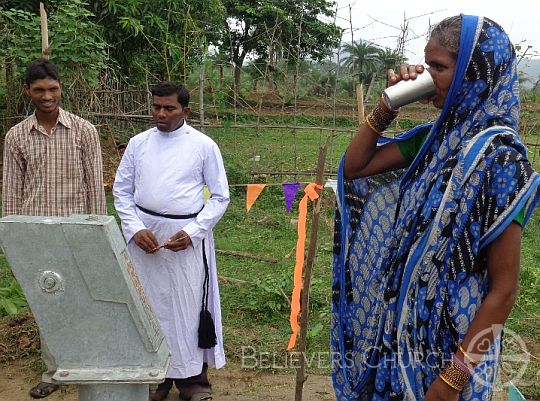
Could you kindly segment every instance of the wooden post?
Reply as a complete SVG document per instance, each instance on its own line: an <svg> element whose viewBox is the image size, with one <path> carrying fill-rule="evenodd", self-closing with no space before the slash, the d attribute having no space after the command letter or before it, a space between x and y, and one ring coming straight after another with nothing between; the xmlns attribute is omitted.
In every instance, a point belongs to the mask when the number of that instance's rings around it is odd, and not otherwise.
<svg viewBox="0 0 540 401"><path fill-rule="evenodd" d="M365 98L365 102L369 102L370 97L374 84L376 76L376 75L374 72L371 77L369 85L367 89Z"/></svg>
<svg viewBox="0 0 540 401"><path fill-rule="evenodd" d="M41 27L42 49L42 57L46 58L48 59L50 51L49 47L48 34L48 29L47 14L43 2L40 2L40 13Z"/></svg>
<svg viewBox="0 0 540 401"><path fill-rule="evenodd" d="M307 342L307 332L309 312L309 296L312 273L313 266L316 254L318 230L320 211L323 190L319 190L319 198L314 201L312 222L311 229L310 241L304 274L303 286L301 296L300 321L300 330L298 342L298 350L301 356L296 376L295 401L302 401L303 385L306 380L305 373L305 364L306 356L305 354ZM316 184L322 185L328 140L326 144L320 146L318 160L316 180Z"/></svg>
<svg viewBox="0 0 540 401"><path fill-rule="evenodd" d="M201 127L205 124L204 107L204 96L205 74L205 66L204 62L203 62L200 67L199 74L199 111L200 123Z"/></svg>
<svg viewBox="0 0 540 401"><path fill-rule="evenodd" d="M357 96L358 116L359 126L360 126L364 123L365 117L364 103L363 92L363 86L360 82L357 86Z"/></svg>

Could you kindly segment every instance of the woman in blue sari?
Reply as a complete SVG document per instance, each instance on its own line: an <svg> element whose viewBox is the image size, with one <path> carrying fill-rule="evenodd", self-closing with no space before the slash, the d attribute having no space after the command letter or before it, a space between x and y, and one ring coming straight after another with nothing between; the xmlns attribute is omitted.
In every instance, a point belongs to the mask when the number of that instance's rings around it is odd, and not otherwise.
<svg viewBox="0 0 540 401"><path fill-rule="evenodd" d="M380 101L350 144L340 166L334 256L333 303L331 341L333 360L333 381L338 401L367 400L490 400L497 371L503 326L513 306L518 289L521 231L538 201L540 177L527 160L527 152L518 135L519 111L518 79L514 49L503 29L488 18L462 15L445 19L433 29L425 49L425 60L436 86L436 94L427 100L442 111L436 122L421 125L391 140L380 135L398 113ZM389 84L415 77L424 70L422 66L401 66L396 72L389 70Z"/></svg>

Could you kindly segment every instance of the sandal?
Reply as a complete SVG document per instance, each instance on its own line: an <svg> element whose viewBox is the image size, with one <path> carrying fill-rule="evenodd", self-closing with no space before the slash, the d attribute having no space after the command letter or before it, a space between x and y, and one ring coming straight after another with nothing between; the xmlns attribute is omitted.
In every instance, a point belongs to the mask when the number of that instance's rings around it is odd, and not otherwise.
<svg viewBox="0 0 540 401"><path fill-rule="evenodd" d="M212 394L209 392L200 392L193 394L190 399L190 401L209 401L213 400Z"/></svg>
<svg viewBox="0 0 540 401"><path fill-rule="evenodd" d="M165 381L158 385L158 386L155 391L151 392L149 396L149 401L162 401L166 399L170 390L171 390L173 383L173 379L166 378Z"/></svg>
<svg viewBox="0 0 540 401"><path fill-rule="evenodd" d="M45 398L59 389L58 385L52 383L40 382L39 384L34 387L29 391L29 395L33 398L39 399L41 398Z"/></svg>

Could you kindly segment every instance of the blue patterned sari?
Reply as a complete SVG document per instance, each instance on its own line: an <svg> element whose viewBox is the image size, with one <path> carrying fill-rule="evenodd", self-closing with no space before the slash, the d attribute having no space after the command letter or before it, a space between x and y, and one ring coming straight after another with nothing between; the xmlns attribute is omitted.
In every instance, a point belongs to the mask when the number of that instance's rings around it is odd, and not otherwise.
<svg viewBox="0 0 540 401"><path fill-rule="evenodd" d="M331 341L333 360L333 381L338 401L367 400L423 400L427 389L456 350L487 293L489 280L485 259L485 248L509 225L520 210L524 209L526 223L539 199L540 176L533 170L527 158L527 152L517 133L519 113L518 79L514 49L504 31L490 19L462 15L460 48L453 80L441 114L434 123L424 124L394 139L382 138L379 144L407 139L429 131L426 141L408 169L349 181L344 179L341 165L338 182L338 206L336 213ZM497 370L500 341L498 337L460 395L462 400L490 400Z"/></svg>

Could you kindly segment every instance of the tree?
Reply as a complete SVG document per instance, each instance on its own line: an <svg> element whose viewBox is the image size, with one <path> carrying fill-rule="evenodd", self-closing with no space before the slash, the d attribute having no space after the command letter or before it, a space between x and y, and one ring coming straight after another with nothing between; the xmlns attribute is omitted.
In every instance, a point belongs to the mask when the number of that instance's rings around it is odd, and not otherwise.
<svg viewBox="0 0 540 401"><path fill-rule="evenodd" d="M381 68L385 71L392 68L393 69L407 60L407 58L402 55L399 51L384 47L384 48L379 49L379 59L381 64Z"/></svg>
<svg viewBox="0 0 540 401"><path fill-rule="evenodd" d="M393 50L388 48L380 48L379 51L380 68L380 72L382 76L386 76L387 69L394 69L398 66L408 60L397 50ZM385 83L388 84L388 82Z"/></svg>
<svg viewBox="0 0 540 401"><path fill-rule="evenodd" d="M69 84L76 81L85 85L93 86L97 84L100 72L107 66L107 59L106 44L101 35L101 28L93 22L93 14L85 8L86 4L81 0L64 0L56 2L56 7L49 10L49 37L51 48L50 59L58 65L64 81ZM2 44L0 48L0 60L4 65L6 73L6 94L13 97L5 102L11 107L16 107L18 102L15 94L20 93L20 80L28 63L41 56L41 46L39 8L39 4L36 13L18 9L0 9L0 40ZM8 112L16 111L11 108Z"/></svg>
<svg viewBox="0 0 540 401"><path fill-rule="evenodd" d="M185 80L193 66L200 63L207 51L208 45L217 42L225 15L225 9L219 0L164 0L159 2L140 0L97 0L92 3L92 9L97 17L97 22L103 26L106 40L110 45L111 56L118 64L121 71L133 83L144 82L149 74L154 80L170 79Z"/></svg>
<svg viewBox="0 0 540 401"><path fill-rule="evenodd" d="M92 85L96 84L99 73L105 67L107 59L106 44L101 34L101 28L93 20L94 15L84 7L88 5L82 0L64 0L55 2L55 7L49 10L49 41L51 45L51 60L57 63L67 81L81 79ZM27 4L26 9L0 9L0 21L2 28L0 35L3 45L0 49L0 59L7 63L14 63L16 76L20 76L29 62L41 56L41 45L39 7L39 1L36 9L31 12Z"/></svg>
<svg viewBox="0 0 540 401"><path fill-rule="evenodd" d="M342 46L342 50L347 54L343 59L342 63L353 75L358 76L359 81L364 84L369 83L373 75L377 72L381 65L380 52L379 48L375 45L369 42L360 40L359 42L354 41L351 43L347 43Z"/></svg>
<svg viewBox="0 0 540 401"><path fill-rule="evenodd" d="M234 68L235 74L234 85L237 92L239 88L241 69L248 57L258 58L272 64L281 58L287 59L292 65L300 60L306 58L318 61L327 57L338 43L341 35L340 29L334 24L321 21L322 16L332 18L334 14L332 7L333 3L326 0L304 0L299 2L292 0L222 0L227 12L228 18L225 25L225 34L220 43L220 51L227 56Z"/></svg>

